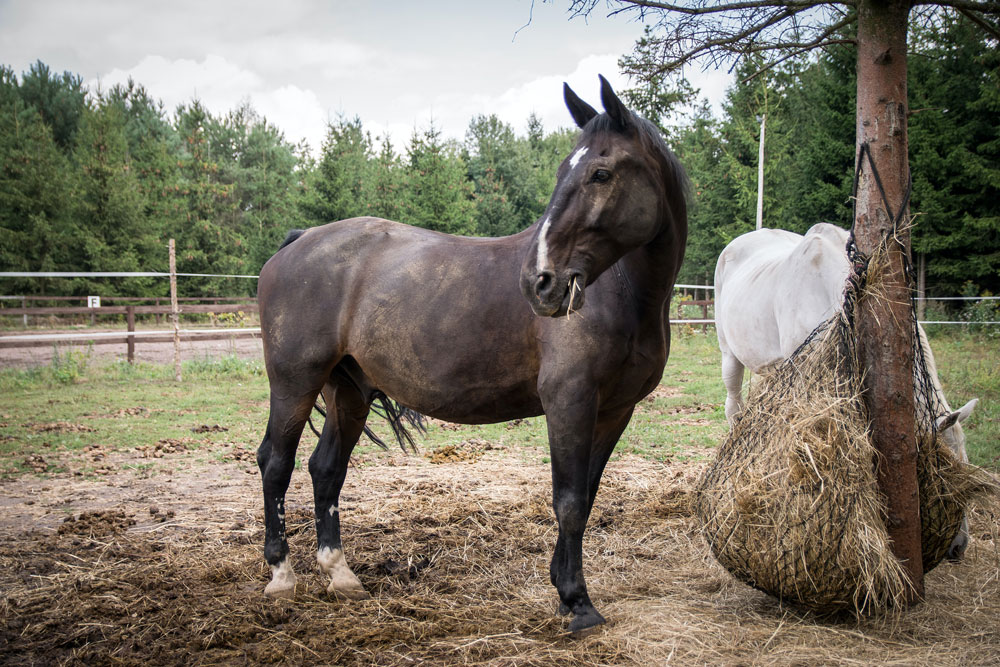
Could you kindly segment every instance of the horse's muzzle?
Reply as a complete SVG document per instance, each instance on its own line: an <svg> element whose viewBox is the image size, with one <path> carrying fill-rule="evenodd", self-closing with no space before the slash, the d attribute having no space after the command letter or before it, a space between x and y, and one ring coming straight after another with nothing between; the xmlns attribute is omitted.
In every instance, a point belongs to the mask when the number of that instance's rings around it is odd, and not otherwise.
<svg viewBox="0 0 1000 667"><path fill-rule="evenodd" d="M548 317L560 317L581 309L584 303L584 291L586 280L582 273L575 271L568 271L561 276L551 271L539 271L532 279L526 275L522 280L522 291L536 315Z"/></svg>

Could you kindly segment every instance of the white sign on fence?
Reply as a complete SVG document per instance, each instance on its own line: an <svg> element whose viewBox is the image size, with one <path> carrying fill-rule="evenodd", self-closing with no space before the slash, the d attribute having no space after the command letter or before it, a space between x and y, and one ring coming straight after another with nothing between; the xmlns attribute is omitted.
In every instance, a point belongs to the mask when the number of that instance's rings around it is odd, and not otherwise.
<svg viewBox="0 0 1000 667"><path fill-rule="evenodd" d="M87 298L88 308L100 308L101 306L100 300L100 296L88 296Z"/></svg>

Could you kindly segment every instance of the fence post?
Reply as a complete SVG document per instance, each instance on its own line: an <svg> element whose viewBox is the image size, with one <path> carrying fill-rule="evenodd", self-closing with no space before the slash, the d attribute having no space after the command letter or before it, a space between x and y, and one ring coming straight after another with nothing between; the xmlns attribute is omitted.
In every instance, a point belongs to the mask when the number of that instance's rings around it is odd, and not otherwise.
<svg viewBox="0 0 1000 667"><path fill-rule="evenodd" d="M134 335L135 329L135 307L129 304L126 309L127 333L127 359L129 364L134 364L135 344L135 339Z"/></svg>
<svg viewBox="0 0 1000 667"><path fill-rule="evenodd" d="M169 241L169 262L170 282L171 314L173 326L174 359L175 375L175 379L178 383L182 380L181 373L180 357L179 346L180 342L179 333L179 311L177 295L176 270L175 241L172 237Z"/></svg>
<svg viewBox="0 0 1000 667"><path fill-rule="evenodd" d="M28 316L26 312L23 315L23 326L28 329ZM22 297L21 302L22 309L26 309L26 304L27 298Z"/></svg>

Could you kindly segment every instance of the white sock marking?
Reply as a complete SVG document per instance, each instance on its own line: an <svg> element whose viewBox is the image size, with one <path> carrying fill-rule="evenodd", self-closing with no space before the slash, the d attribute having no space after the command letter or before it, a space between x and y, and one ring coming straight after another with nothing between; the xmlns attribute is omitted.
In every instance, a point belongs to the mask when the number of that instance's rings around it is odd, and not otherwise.
<svg viewBox="0 0 1000 667"><path fill-rule="evenodd" d="M539 272L547 269L548 264L547 255L547 242L546 238L547 232L550 226L550 219L547 217L543 223L539 234L538 241L536 265L536 270Z"/></svg>
<svg viewBox="0 0 1000 667"><path fill-rule="evenodd" d="M317 561L321 571L330 577L330 583L327 590L331 593L339 593L353 599L359 599L367 597L362 584L347 564L342 549L333 549L325 546L317 551Z"/></svg>
<svg viewBox="0 0 1000 667"><path fill-rule="evenodd" d="M331 549L327 545L317 551L317 561L320 567L324 572L329 573L336 568L347 567L344 555L342 549Z"/></svg>
<svg viewBox="0 0 1000 667"><path fill-rule="evenodd" d="M276 565L271 565L272 579L265 588L265 594L275 597L291 597L294 593L296 578L292 568L286 557Z"/></svg>

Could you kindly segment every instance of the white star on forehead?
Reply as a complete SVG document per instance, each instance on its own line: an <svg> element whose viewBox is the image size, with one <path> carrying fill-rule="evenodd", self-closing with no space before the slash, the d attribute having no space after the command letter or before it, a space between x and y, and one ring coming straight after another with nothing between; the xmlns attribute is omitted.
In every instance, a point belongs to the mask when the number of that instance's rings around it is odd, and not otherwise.
<svg viewBox="0 0 1000 667"><path fill-rule="evenodd" d="M576 168L580 161L588 151L588 147L580 147L571 157L569 161L571 168Z"/></svg>

